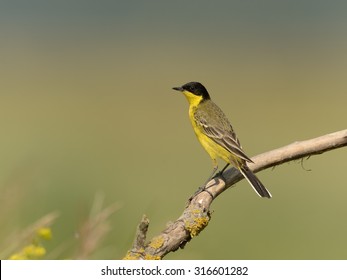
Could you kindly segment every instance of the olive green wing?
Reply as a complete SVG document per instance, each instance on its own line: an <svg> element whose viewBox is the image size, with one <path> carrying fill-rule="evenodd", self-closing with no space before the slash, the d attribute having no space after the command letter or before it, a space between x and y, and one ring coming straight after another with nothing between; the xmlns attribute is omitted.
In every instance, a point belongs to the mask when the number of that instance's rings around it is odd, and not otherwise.
<svg viewBox="0 0 347 280"><path fill-rule="evenodd" d="M245 154L235 133L230 123L227 119L223 112L216 106L213 111L200 110L196 110L194 117L197 126L200 127L202 132L211 139L231 153L240 158L251 163L253 161Z"/></svg>

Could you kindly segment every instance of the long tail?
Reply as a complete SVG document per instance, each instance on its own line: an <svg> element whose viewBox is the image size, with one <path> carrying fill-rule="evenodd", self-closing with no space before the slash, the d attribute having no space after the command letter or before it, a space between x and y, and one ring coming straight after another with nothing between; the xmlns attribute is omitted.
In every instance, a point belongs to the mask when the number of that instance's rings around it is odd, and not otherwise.
<svg viewBox="0 0 347 280"><path fill-rule="evenodd" d="M246 164L243 164L239 169L242 174L260 197L272 198L270 197L272 197L270 193L260 181L256 176L248 167Z"/></svg>

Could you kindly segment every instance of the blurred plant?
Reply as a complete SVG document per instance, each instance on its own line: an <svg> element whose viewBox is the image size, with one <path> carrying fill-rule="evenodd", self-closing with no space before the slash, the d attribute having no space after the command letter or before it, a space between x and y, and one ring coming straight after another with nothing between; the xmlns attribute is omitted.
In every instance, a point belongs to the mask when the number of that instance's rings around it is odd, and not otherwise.
<svg viewBox="0 0 347 280"><path fill-rule="evenodd" d="M11 255L9 259L12 260L31 260L40 259L45 256L46 252L46 250L43 246L42 244L42 240L50 240L52 237L52 232L50 228L48 227L43 227L36 230L36 233L32 240L30 244L26 246L19 252Z"/></svg>
<svg viewBox="0 0 347 280"><path fill-rule="evenodd" d="M87 217L82 222L80 227L75 236L75 239L69 239L60 244L54 249L47 252L44 246L44 241L52 240L52 233L51 226L59 216L57 212L53 212L46 215L18 233L11 234L3 243L0 249L0 259L22 260L51 259L70 258L68 259L90 259L94 253L100 249L100 245L105 236L109 232L111 227L109 219L111 215L121 207L119 203L115 203L107 207L103 207L104 196L100 194L96 194L94 201ZM71 253L71 248L75 252Z"/></svg>
<svg viewBox="0 0 347 280"><path fill-rule="evenodd" d="M86 220L81 226L79 232L75 235L79 240L78 248L75 254L75 259L86 259L91 258L92 253L99 249L100 244L103 239L110 230L111 227L109 221L109 217L121 207L119 203L115 203L107 207L103 208L104 196L100 194L96 194L89 216Z"/></svg>
<svg viewBox="0 0 347 280"><path fill-rule="evenodd" d="M29 226L18 234L14 234L4 243L8 245L2 250L0 257L1 259L24 260L40 259L45 256L47 250L43 247L42 240L50 240L52 237L52 232L50 226L56 219L58 215L55 211L46 215L33 224Z"/></svg>

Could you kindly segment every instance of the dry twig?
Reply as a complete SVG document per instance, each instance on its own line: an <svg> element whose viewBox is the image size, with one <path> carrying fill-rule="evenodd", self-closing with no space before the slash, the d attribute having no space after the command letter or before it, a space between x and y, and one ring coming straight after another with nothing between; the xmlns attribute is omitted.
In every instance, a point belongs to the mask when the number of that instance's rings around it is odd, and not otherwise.
<svg viewBox="0 0 347 280"><path fill-rule="evenodd" d="M240 181L244 177L234 168L226 170L223 174L223 180L220 176L207 183L208 192L204 191L192 198L186 206L181 216L175 221L166 227L167 228L145 245L145 240L149 222L147 218L144 218L139 226L132 250L128 251L124 259L162 259L166 254L179 248L183 248L188 241L206 227L210 219L210 205L217 196L236 183ZM257 172L269 168L291 161L314 155L321 154L327 151L347 146L347 130L343 130L338 132L333 133L309 140L295 142L291 144L259 155L251 159L256 163L248 165L253 172Z"/></svg>

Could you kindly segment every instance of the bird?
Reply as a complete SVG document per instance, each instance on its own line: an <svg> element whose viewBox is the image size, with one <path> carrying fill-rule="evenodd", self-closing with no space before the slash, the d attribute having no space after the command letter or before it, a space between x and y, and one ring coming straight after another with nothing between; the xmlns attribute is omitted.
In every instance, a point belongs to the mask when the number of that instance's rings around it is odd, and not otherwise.
<svg viewBox="0 0 347 280"><path fill-rule="evenodd" d="M218 173L221 174L230 164L238 169L255 191L260 197L271 198L271 194L256 176L249 168L247 164L253 162L245 153L235 132L230 122L222 110L212 101L206 88L200 82L189 82L181 86L171 88L180 92L187 98L189 105L189 117L194 131L200 143L212 159L213 171L208 181L212 179L218 168L217 157L223 160L228 164Z"/></svg>

